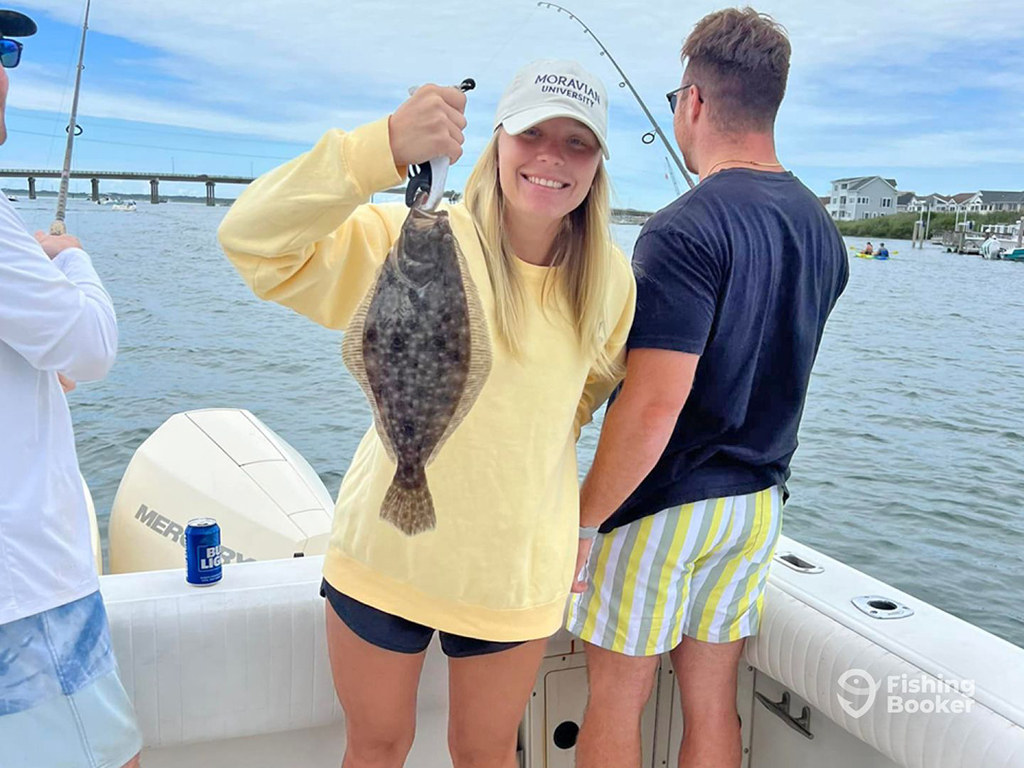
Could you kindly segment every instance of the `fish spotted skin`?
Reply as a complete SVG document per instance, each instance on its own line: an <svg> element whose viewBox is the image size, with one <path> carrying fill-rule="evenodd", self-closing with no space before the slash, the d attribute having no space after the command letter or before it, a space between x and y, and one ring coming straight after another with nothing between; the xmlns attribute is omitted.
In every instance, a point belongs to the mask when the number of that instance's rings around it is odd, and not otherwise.
<svg viewBox="0 0 1024 768"><path fill-rule="evenodd" d="M396 472L382 504L381 517L410 536L435 528L436 516L424 469L471 407L490 367L489 344L474 287L468 277L445 211L427 212L413 209L405 221L400 236L382 266L375 283L348 330L343 349L345 361L371 402L377 429L391 459L397 464Z"/></svg>

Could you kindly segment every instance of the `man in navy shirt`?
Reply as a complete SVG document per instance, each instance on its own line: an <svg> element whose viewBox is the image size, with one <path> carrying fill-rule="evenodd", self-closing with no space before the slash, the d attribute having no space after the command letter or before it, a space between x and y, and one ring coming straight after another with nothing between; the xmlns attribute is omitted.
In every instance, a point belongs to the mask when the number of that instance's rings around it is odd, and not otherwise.
<svg viewBox="0 0 1024 768"><path fill-rule="evenodd" d="M594 463L581 491L581 540L567 628L586 642L591 697L577 747L578 768L637 766L640 760L640 714L651 691L659 654L669 651L676 671L686 725L679 766L735 768L741 761L740 725L735 706L738 663L745 639L758 631L768 568L780 530L786 483L812 367L827 318L847 282L848 264L843 241L815 195L777 161L773 124L786 86L791 45L779 24L752 10L726 9L700 20L682 48L687 61L681 86L669 94L676 138L689 169L700 176L701 184L655 215L643 229L633 254L638 283L637 316L630 336L626 378L606 417Z"/></svg>

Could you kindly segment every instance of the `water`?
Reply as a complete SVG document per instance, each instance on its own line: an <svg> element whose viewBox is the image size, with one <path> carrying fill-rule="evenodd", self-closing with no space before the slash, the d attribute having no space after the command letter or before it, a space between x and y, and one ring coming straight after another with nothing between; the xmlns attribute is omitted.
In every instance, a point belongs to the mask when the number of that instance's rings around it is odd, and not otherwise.
<svg viewBox="0 0 1024 768"><path fill-rule="evenodd" d="M795 461L785 525L786 534L1024 647L1024 407L1024 265L948 254L934 245L913 252L908 242L889 242L893 257L888 263L852 259L849 287L830 320L812 382ZM184 204L146 205L128 214L74 200L67 223L89 249L118 309L121 343L117 365L106 381L80 387L71 396L81 467L93 493L102 533L120 480L135 449L171 414L193 408L227 406L249 409L307 457L333 496L370 417L363 397L340 362L340 334L319 327L281 307L255 299L217 248L214 231L226 209ZM16 203L30 227L46 227L52 214L52 200ZM589 426L580 442L581 470L589 466L598 430ZM629 252L639 228L616 227L619 243Z"/></svg>

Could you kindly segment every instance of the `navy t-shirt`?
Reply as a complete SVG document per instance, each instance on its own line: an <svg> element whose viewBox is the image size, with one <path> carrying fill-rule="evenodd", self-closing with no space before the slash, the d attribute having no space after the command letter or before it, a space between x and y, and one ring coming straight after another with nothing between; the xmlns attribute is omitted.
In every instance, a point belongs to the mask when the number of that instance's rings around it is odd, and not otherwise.
<svg viewBox="0 0 1024 768"><path fill-rule="evenodd" d="M713 175L650 219L636 242L633 263L637 278L637 310L627 347L665 349L700 355L694 383L666 449L656 466L617 512L601 527L604 532L672 506L705 499L752 493L787 481L812 367L828 315L846 285L849 270L845 244L818 198L791 174L729 168Z"/></svg>

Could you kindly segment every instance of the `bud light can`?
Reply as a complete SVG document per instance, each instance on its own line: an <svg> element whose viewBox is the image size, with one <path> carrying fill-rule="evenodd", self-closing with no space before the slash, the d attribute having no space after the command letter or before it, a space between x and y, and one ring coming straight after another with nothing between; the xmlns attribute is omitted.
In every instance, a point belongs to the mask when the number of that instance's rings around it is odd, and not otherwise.
<svg viewBox="0 0 1024 768"><path fill-rule="evenodd" d="M197 518L189 521L185 531L185 548L187 572L186 580L190 584L198 586L212 585L222 579L221 535L219 526L213 518Z"/></svg>

